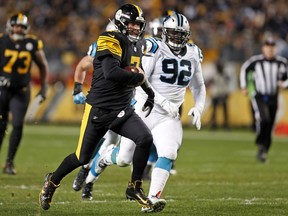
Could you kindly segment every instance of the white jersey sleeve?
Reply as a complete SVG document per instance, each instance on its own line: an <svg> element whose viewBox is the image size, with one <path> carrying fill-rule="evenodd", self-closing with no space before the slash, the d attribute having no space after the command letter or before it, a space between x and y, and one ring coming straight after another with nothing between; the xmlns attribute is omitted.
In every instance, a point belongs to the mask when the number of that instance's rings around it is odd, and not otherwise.
<svg viewBox="0 0 288 216"><path fill-rule="evenodd" d="M200 111L201 115L204 109L206 97L206 89L203 76L201 63L203 59L203 56L201 51L196 45L192 45L194 46L193 48L195 51L195 53L198 53L198 58L196 55L195 58L196 59L195 66L195 70L189 86L190 89L193 94L194 101L195 105L194 106Z"/></svg>

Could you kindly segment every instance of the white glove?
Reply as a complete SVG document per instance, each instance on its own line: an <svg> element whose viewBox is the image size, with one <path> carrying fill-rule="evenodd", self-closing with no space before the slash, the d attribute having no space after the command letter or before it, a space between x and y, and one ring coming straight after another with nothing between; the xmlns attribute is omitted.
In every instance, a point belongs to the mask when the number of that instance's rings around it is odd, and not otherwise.
<svg viewBox="0 0 288 216"><path fill-rule="evenodd" d="M190 116L192 115L193 119L192 120L192 124L196 126L197 130L200 130L201 128L201 115L199 111L196 107L193 107L193 109L192 107L188 113L189 117Z"/></svg>
<svg viewBox="0 0 288 216"><path fill-rule="evenodd" d="M178 113L179 109L178 106L171 102L170 102L166 99L162 101L160 105L164 110L168 112L168 113L171 117L176 118L179 116L179 111Z"/></svg>

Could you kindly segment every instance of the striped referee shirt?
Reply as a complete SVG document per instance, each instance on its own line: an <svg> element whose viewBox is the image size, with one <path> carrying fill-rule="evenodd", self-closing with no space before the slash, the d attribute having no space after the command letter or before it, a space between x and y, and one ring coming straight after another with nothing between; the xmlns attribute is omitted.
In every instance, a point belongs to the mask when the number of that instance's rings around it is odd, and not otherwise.
<svg viewBox="0 0 288 216"><path fill-rule="evenodd" d="M240 73L240 85L241 89L246 89L248 84L248 77L252 75L252 82L254 82L255 92L257 94L268 95L273 96L278 94L278 87L277 82L280 80L286 80L288 75L287 66L287 60L283 57L279 56L275 56L275 58L270 60L266 59L263 54L255 55L250 58L242 65Z"/></svg>

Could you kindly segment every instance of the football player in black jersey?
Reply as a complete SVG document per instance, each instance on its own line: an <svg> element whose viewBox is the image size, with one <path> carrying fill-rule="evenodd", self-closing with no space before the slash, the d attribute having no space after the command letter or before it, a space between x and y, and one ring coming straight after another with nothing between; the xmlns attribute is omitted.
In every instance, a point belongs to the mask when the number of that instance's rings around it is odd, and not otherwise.
<svg viewBox="0 0 288 216"><path fill-rule="evenodd" d="M7 22L6 27L7 34L1 34L0 37L0 148L3 141L7 127L9 111L12 115L12 123L13 129L10 136L9 147L6 163L2 173L9 174L16 174L13 161L21 140L25 116L30 98L30 82L31 78L30 71L33 60L39 68L41 84L41 89L38 95L39 95L41 101L45 100L46 94L46 77L48 70L48 64L43 49L43 43L33 35L28 35L29 25L27 16L21 13L18 13L10 18Z"/></svg>
<svg viewBox="0 0 288 216"><path fill-rule="evenodd" d="M145 21L142 10L138 6L131 4L125 4L116 11L114 19L117 31L106 31L100 35L97 41L97 52L93 62L94 69L91 87L87 97L81 126L79 139L77 148L75 152L67 156L60 165L53 173L49 173L45 176L44 183L39 199L42 208L45 210L49 209L53 194L60 185L60 181L69 173L78 167L88 163L93 155L99 141L109 129L136 142L136 147L133 159L133 169L131 178L126 191L126 198L136 200L141 206L152 206L151 202L145 195L142 188L142 175L147 162L150 148L153 142L151 132L134 110L130 103L133 96L135 87L140 85L144 89L148 96L146 102L143 107L143 110L147 110L147 115L149 115L154 105L154 93L145 81L144 71L141 68L141 59L145 51L146 41L142 38L145 27ZM130 72L124 69L127 66L138 66L139 73ZM81 92L82 87L82 83L75 83L74 92Z"/></svg>

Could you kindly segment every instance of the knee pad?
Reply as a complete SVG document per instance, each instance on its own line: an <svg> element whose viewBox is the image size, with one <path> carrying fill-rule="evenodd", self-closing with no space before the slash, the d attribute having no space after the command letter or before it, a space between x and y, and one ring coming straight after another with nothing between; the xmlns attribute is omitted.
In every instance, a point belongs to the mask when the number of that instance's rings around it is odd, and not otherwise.
<svg viewBox="0 0 288 216"><path fill-rule="evenodd" d="M117 165L121 167L125 167L131 165L132 161L132 158L128 157L123 158L119 157L116 158Z"/></svg>
<svg viewBox="0 0 288 216"><path fill-rule="evenodd" d="M169 172L170 172L172 165L172 160L164 157L159 157L155 165L155 168L160 168L168 171Z"/></svg>
<svg viewBox="0 0 288 216"><path fill-rule="evenodd" d="M165 148L161 148L158 153L158 157L162 157L172 160L176 160L177 158L177 153L178 153L176 148L171 147L167 147Z"/></svg>

